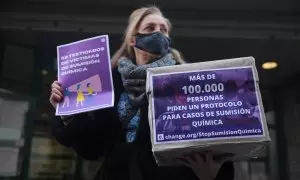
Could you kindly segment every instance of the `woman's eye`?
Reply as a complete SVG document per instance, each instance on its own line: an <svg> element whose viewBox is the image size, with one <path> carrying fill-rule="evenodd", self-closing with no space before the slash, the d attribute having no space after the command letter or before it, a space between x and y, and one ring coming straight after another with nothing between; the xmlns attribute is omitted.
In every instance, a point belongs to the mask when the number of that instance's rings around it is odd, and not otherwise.
<svg viewBox="0 0 300 180"><path fill-rule="evenodd" d="M167 33L167 29L164 28L160 31L163 33Z"/></svg>
<svg viewBox="0 0 300 180"><path fill-rule="evenodd" d="M154 30L154 27L152 26L147 26L145 29L145 30L152 31Z"/></svg>

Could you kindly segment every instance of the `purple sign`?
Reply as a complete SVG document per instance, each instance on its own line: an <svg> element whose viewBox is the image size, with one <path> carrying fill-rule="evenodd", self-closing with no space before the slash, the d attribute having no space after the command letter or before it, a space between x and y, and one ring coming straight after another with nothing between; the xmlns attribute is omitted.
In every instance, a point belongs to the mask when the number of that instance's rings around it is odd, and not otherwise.
<svg viewBox="0 0 300 180"><path fill-rule="evenodd" d="M109 40L107 35L106 35L96 37L60 46L57 47L58 78L58 81L61 83L64 90L64 100L56 107L56 115L69 115L103 108L112 107L114 103L114 95L111 69L109 45Z"/></svg>
<svg viewBox="0 0 300 180"><path fill-rule="evenodd" d="M213 139L223 139L251 137L264 135L263 127L261 119L261 112L256 91L257 87L255 78L252 67L238 67L240 68L219 69L215 70L191 72L158 74L151 77L153 96L151 100L154 108L153 114L154 140L154 144L165 143L172 143L182 141L189 141Z"/></svg>

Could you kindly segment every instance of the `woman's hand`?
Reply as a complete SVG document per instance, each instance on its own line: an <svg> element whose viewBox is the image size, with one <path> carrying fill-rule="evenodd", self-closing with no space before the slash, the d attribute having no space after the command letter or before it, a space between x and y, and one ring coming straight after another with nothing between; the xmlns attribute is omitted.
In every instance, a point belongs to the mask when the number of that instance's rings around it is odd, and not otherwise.
<svg viewBox="0 0 300 180"><path fill-rule="evenodd" d="M213 155L210 153L206 153L203 157L202 155L198 153L194 153L194 154L187 156L178 160L179 162L188 167L191 168L196 175L200 180L214 180L216 177L222 165L228 158L224 158L218 161L217 161L213 159Z"/></svg>
<svg viewBox="0 0 300 180"><path fill-rule="evenodd" d="M63 90L61 86L58 81L54 81L51 86L51 95L49 100L53 107L56 108L57 104L61 102L62 101L64 96L63 95Z"/></svg>

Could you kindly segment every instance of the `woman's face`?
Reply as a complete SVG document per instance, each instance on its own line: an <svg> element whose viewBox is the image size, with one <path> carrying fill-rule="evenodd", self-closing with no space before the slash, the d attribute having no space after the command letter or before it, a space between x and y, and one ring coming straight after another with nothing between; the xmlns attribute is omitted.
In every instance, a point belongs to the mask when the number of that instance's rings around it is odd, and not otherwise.
<svg viewBox="0 0 300 180"><path fill-rule="evenodd" d="M144 36L143 39L139 38L139 46L135 46L137 45L137 36L133 36L131 40L130 45L134 47L135 54L136 60L136 64L140 65L147 64L154 58L157 57L165 51L165 45L167 40L163 38L160 37L162 33L164 36L169 37L169 27L167 21L164 17L159 14L150 14L152 15L147 15L140 23L138 28L137 29L137 33L140 34L148 34L149 36L154 35L154 37L150 37ZM157 33L155 32L160 32L161 34L151 34L153 33ZM159 36L158 38L157 35Z"/></svg>
<svg viewBox="0 0 300 180"><path fill-rule="evenodd" d="M169 29L168 24L165 18L158 14L152 14L147 16L141 22L141 23L138 29L138 33L145 34L149 34L155 32L160 32L167 36L169 36Z"/></svg>

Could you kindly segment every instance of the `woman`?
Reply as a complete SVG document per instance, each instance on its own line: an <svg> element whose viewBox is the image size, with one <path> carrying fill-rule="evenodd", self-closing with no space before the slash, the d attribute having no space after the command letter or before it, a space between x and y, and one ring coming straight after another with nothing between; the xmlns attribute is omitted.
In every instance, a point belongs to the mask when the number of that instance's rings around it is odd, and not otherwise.
<svg viewBox="0 0 300 180"><path fill-rule="evenodd" d="M149 130L147 106L147 99L145 93L146 69L152 67L168 66L183 63L180 53L174 49L170 48L170 41L169 34L171 27L170 22L164 17L159 9L155 7L137 9L130 15L128 28L125 33L125 39L121 47L112 58L114 89L116 97L115 107L76 115L66 118L62 118L62 122L54 121L53 133L59 143L72 148L81 156L89 160L96 160L103 157L103 163L95 179L104 180L179 180L185 179L190 180L200 179L203 180L223 179L229 180L233 179L233 167L232 163L226 163L222 164L213 162L212 157L209 153L203 159L201 155L190 156L177 161L182 162L183 166L179 167L158 167L151 151L151 146ZM56 80L52 86L52 92L50 101L54 107L63 99L63 96L60 85ZM217 174L221 165L223 166Z"/></svg>
<svg viewBox="0 0 300 180"><path fill-rule="evenodd" d="M68 88L65 88L63 95L64 93L64 98L63 102L64 100L62 107L63 108L66 106L68 108L70 103L68 102L70 101L69 98L70 94L71 94Z"/></svg>
<svg viewBox="0 0 300 180"><path fill-rule="evenodd" d="M81 86L79 83L77 86L77 94L76 103L76 107L78 107L79 102L82 108L83 105L83 101L85 100L85 98L83 94L82 90L80 90Z"/></svg>

